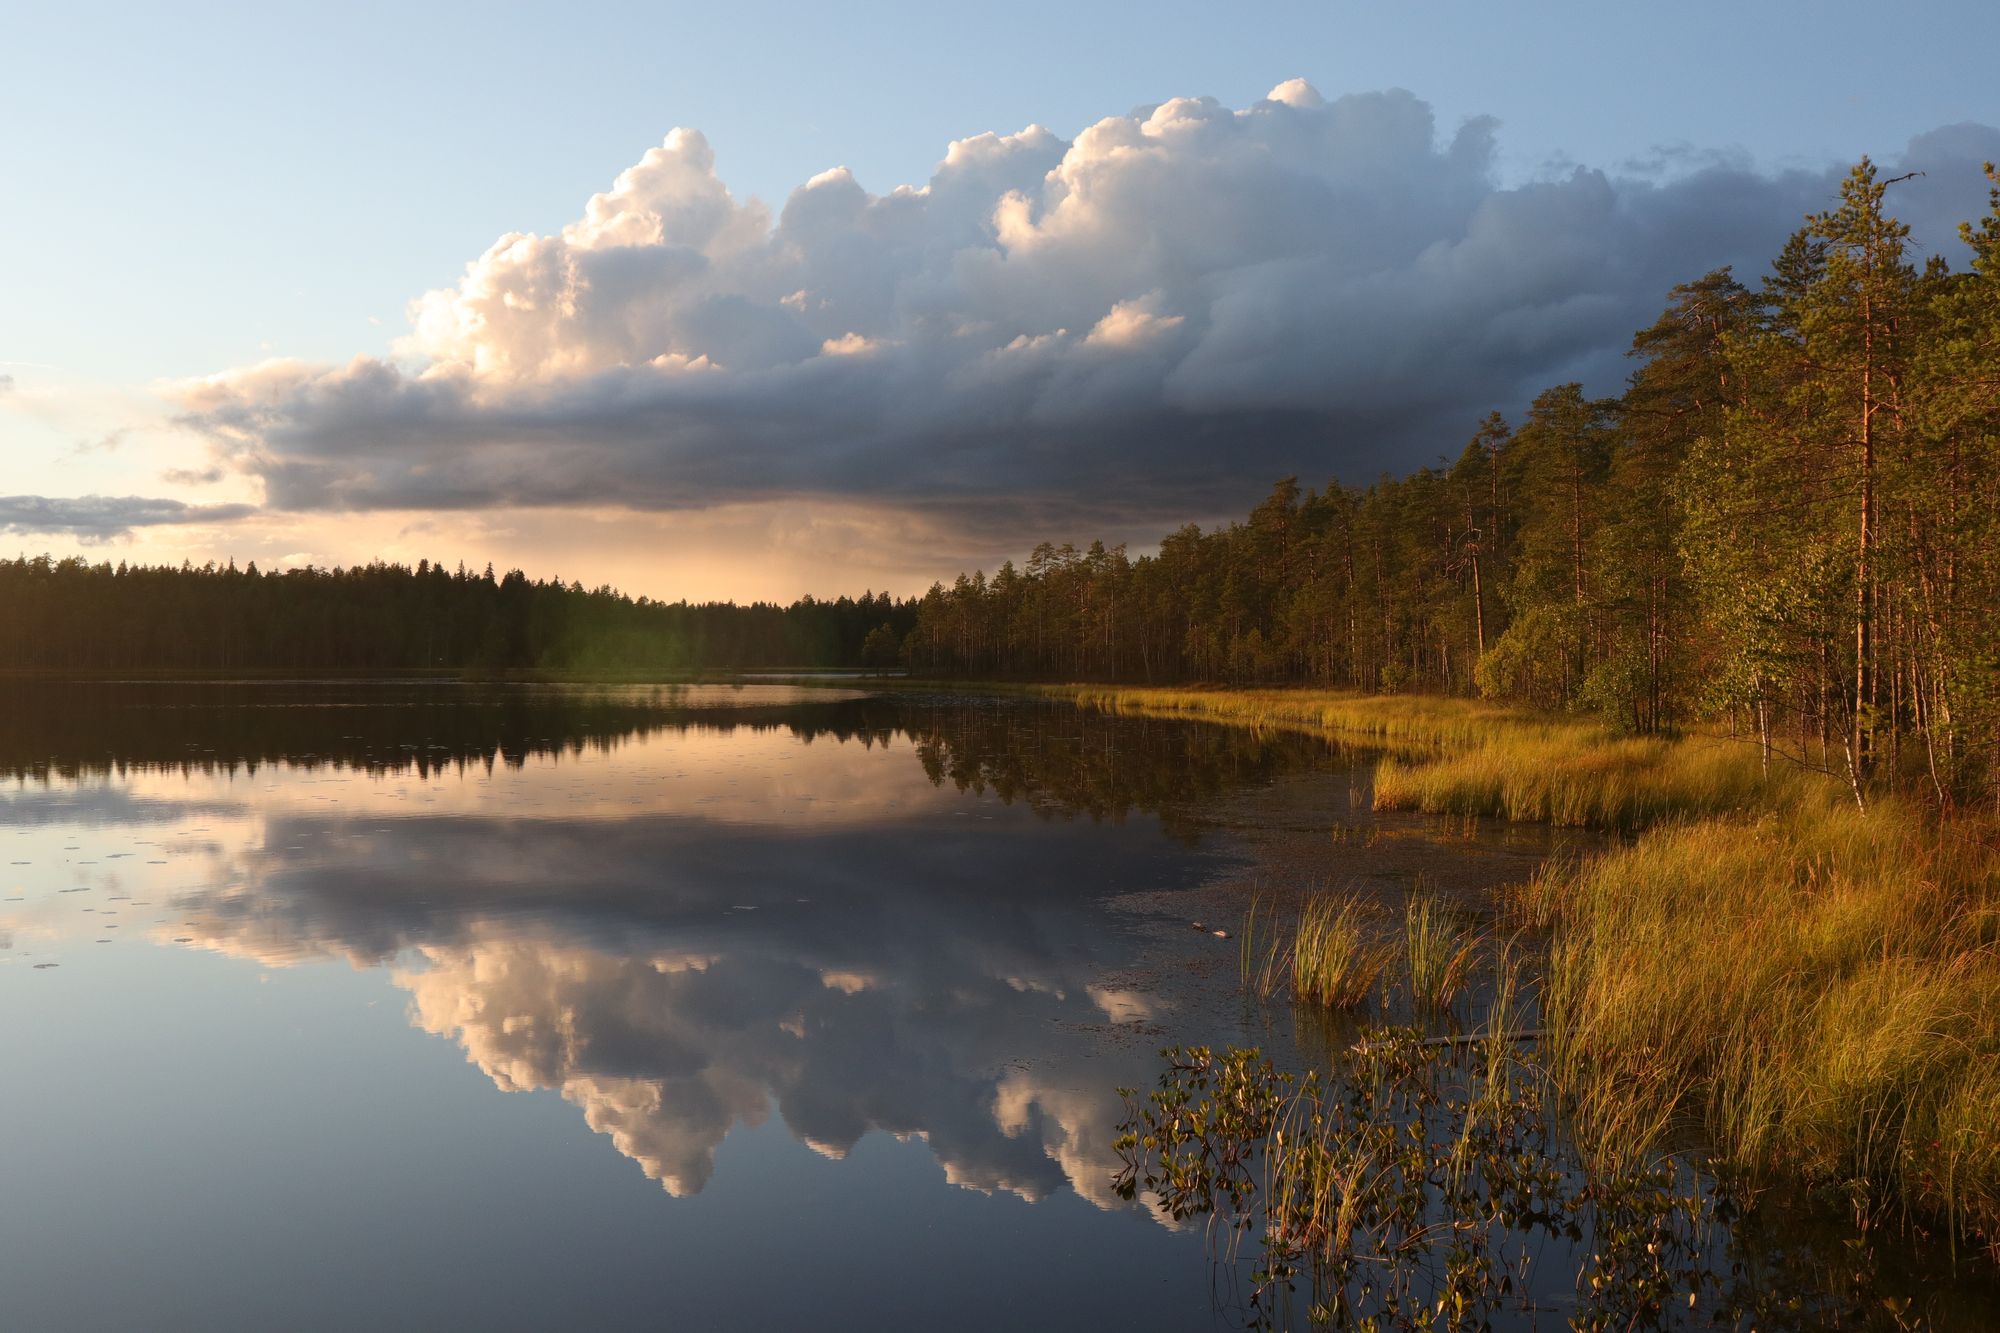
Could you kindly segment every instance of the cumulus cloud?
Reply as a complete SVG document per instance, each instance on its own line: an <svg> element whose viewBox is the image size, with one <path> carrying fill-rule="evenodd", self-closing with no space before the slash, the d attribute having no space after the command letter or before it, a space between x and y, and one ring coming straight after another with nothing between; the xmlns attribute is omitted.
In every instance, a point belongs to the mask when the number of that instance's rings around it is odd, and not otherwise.
<svg viewBox="0 0 2000 1333"><path fill-rule="evenodd" d="M857 499L999 521L1076 512L1099 524L1189 512L1286 471L1357 476L1450 453L1480 415L1571 376L1614 389L1630 332L1656 314L1668 286L1727 262L1754 273L1807 213L1831 202L1841 168L1763 173L1727 156L1676 149L1613 174L1589 169L1513 186L1495 181L1495 124L1477 119L1442 137L1427 104L1400 90L1327 99L1298 79L1246 109L1185 97L1098 122L1068 141L1041 127L953 142L927 185L874 195L842 167L798 187L777 215L729 193L702 134L676 129L555 235L507 233L470 264L457 285L419 297L397 357L330 366L271 361L179 386L184 414L231 465L262 479L272 505L300 510L612 504L660 511L799 497ZM1982 210L1978 160L2000 155L2000 130L1965 124L1920 137L1892 166L1927 171L1896 202L1932 246L1948 250L1954 222Z"/></svg>
<svg viewBox="0 0 2000 1333"><path fill-rule="evenodd" d="M253 506L242 504L192 505L171 498L91 496L71 498L17 495L0 497L0 535L63 533L87 543L112 540L129 534L132 529L140 527L234 522L256 512Z"/></svg>

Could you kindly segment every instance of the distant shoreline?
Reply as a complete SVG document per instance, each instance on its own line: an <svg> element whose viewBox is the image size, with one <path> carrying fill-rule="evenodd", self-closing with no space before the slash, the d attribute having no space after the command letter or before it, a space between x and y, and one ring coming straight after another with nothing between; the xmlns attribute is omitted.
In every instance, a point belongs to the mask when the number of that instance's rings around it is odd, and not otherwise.
<svg viewBox="0 0 2000 1333"><path fill-rule="evenodd" d="M62 670L42 668L0 668L0 683L12 681L98 683L192 683L344 681L387 683L402 682L489 684L713 684L757 680L812 684L827 680L902 681L902 673L887 674L866 669L809 667L688 670L663 669L562 670L517 668L496 671L464 668L323 668L300 666L198 669L133 667Z"/></svg>

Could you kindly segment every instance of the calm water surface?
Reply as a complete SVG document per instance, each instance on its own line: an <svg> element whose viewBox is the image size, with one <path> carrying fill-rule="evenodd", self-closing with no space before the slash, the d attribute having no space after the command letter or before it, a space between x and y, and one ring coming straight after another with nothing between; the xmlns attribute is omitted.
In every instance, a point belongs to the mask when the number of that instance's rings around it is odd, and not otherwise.
<svg viewBox="0 0 2000 1333"><path fill-rule="evenodd" d="M1188 928L1265 873L1391 883L1448 864L1473 883L1519 876L1547 848L1539 831L1446 844L1409 826L1395 855L1327 836L1330 820L1367 820L1359 768L1307 740L1081 714L1065 707L751 685L675 691L241 682L195 685L6 685L0 700L0 1327L15 1328L1215 1328L1236 1322L1230 1279L1204 1262L1204 1238L1112 1193L1119 1085L1151 1085L1164 1043L1247 1041L1296 1055L1290 1028L1239 997L1234 944Z"/></svg>
<svg viewBox="0 0 2000 1333"><path fill-rule="evenodd" d="M692 1327L1075 1326L1142 1318L1161 1328L1210 1326L1208 1280L1198 1243L1111 1195L1117 1083L1146 1080L1160 1036L1225 1037L1232 1026L1163 960L1213 966L1227 950L1153 901L1214 876L1230 854L1196 844L1185 806L1314 763L1311 747L1015 707L897 704L776 686L585 698L558 691L424 685L9 686L0 743L0 1181L0 1326L86 1328L687 1326Z"/></svg>

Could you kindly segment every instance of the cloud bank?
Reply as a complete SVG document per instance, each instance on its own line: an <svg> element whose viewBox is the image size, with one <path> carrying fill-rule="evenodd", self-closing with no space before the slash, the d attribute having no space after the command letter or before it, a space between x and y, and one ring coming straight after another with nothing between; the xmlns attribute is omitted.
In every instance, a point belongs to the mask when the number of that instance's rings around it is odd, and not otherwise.
<svg viewBox="0 0 2000 1333"><path fill-rule="evenodd" d="M841 167L795 189L779 214L730 194L701 133L677 128L555 235L507 233L470 264L457 285L421 296L397 356L326 367L283 360L179 386L179 406L228 465L261 479L271 506L296 511L602 505L665 511L815 496L930 511L997 531L1026 520L1111 524L1215 512L1285 472L1356 479L1451 453L1481 415L1568 377L1615 389L1631 332L1657 314L1668 287L1726 262L1755 274L1806 212L1829 205L1844 166L1767 173L1725 157L1676 156L1615 174L1589 168L1513 187L1495 181L1495 123L1477 119L1442 137L1425 102L1400 90L1326 99L1297 79L1242 110L1187 97L1107 118L1068 141L1041 127L954 141L926 186L873 195ZM1922 241L1950 252L1955 222L1984 210L1978 161L2000 155L2000 130L1967 124L1922 135L1890 166L1928 171L1895 201Z"/></svg>
<svg viewBox="0 0 2000 1333"><path fill-rule="evenodd" d="M0 534L13 535L58 533L69 535L87 544L117 539L140 527L234 522L256 512L253 506L242 504L192 505L171 498L90 496L75 498L56 498L32 495L0 496Z"/></svg>

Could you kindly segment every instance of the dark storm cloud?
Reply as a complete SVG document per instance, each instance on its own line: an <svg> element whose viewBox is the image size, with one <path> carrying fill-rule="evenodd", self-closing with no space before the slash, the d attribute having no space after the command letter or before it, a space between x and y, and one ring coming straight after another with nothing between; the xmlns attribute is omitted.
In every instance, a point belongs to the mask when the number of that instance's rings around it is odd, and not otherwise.
<svg viewBox="0 0 2000 1333"><path fill-rule="evenodd" d="M363 358L341 368L270 362L183 387L187 417L234 466L262 478L273 506L301 510L603 504L663 510L823 495L929 509L974 528L1083 514L1102 524L1214 511L1283 472L1354 479L1452 454L1480 416L1569 377L1615 391L1632 331L1656 315L1670 286L1727 263L1751 281L1805 214L1834 203L1843 167L1762 174L1728 158L1675 149L1616 176L1588 169L1507 189L1493 183L1493 124L1474 120L1440 141L1429 106L1403 91L1323 100L1297 81L1244 111L1184 98L1097 123L1069 143L1042 129L955 142L927 187L872 196L842 169L798 188L777 219L728 195L700 134L676 130L557 236L505 235L450 288L418 300L401 363ZM1894 203L1928 249L1956 256L1955 223L1985 210L1979 160L2000 155L2000 130L1965 124L1922 135L1886 167L1927 174L1897 187Z"/></svg>

